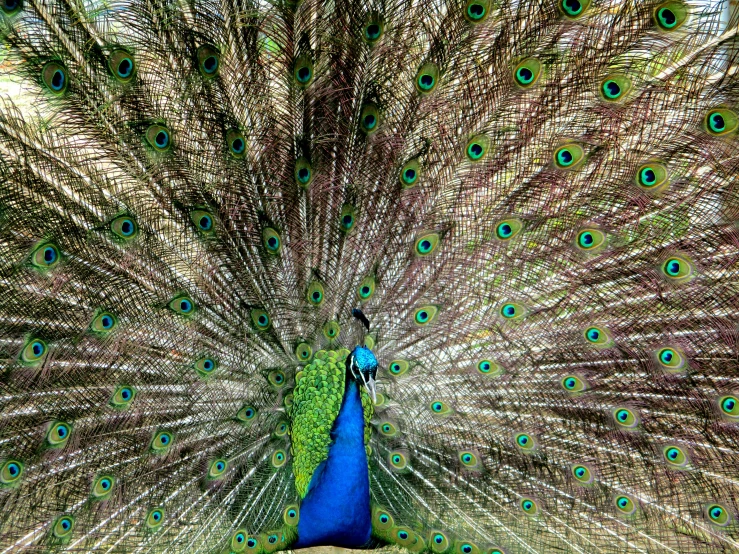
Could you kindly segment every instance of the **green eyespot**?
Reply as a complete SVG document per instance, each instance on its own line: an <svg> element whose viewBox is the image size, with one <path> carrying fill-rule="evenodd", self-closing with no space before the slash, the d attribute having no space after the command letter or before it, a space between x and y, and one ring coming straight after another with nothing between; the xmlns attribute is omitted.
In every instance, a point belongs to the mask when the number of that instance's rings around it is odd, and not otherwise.
<svg viewBox="0 0 739 554"><path fill-rule="evenodd" d="M639 424L639 418L637 413L630 409L625 407L620 407L612 410L612 415L617 426L623 429L635 429Z"/></svg>
<svg viewBox="0 0 739 554"><path fill-rule="evenodd" d="M22 0L2 0L0 3L0 12L7 17L10 17L18 13L22 9L23 5Z"/></svg>
<svg viewBox="0 0 739 554"><path fill-rule="evenodd" d="M583 162L585 157L583 148L579 145L574 143L569 143L557 148L554 153L554 163L557 168L565 170L570 170L576 168Z"/></svg>
<svg viewBox="0 0 739 554"><path fill-rule="evenodd" d="M476 367L478 372L488 376L497 376L503 373L503 368L498 364L491 360L487 359L482 359L484 360L479 361Z"/></svg>
<svg viewBox="0 0 739 554"><path fill-rule="evenodd" d="M392 469L397 471L398 470L403 470L407 469L408 465L408 461L407 457L405 453L400 451L392 451L388 456L388 460Z"/></svg>
<svg viewBox="0 0 739 554"><path fill-rule="evenodd" d="M728 525L731 520L730 512L723 506L719 504L713 503L706 506L705 511L706 515L711 522L722 527Z"/></svg>
<svg viewBox="0 0 739 554"><path fill-rule="evenodd" d="M135 220L131 217L126 215L118 216L110 222L110 228L114 235L125 241L129 241L135 239L138 235L138 226Z"/></svg>
<svg viewBox="0 0 739 554"><path fill-rule="evenodd" d="M582 464L576 464L571 467L572 476L581 484L587 485L592 484L594 478L593 474L590 469L586 466Z"/></svg>
<svg viewBox="0 0 739 554"><path fill-rule="evenodd" d="M688 13L686 6L682 2L673 1L663 3L656 7L653 13L654 19L659 28L665 31L673 31L680 27L687 19Z"/></svg>
<svg viewBox="0 0 739 554"><path fill-rule="evenodd" d="M660 366L667 371L672 372L679 372L684 370L687 364L687 360L681 350L673 347L666 347L659 349L655 352L657 361Z"/></svg>
<svg viewBox="0 0 739 554"><path fill-rule="evenodd" d="M487 550L485 554L506 554L506 553L502 548L498 547L492 547L491 549Z"/></svg>
<svg viewBox="0 0 739 554"><path fill-rule="evenodd" d="M318 282L314 280L309 286L306 292L306 298L309 303L314 306L319 306L323 303L324 297L324 289L322 285Z"/></svg>
<svg viewBox="0 0 739 554"><path fill-rule="evenodd" d="M215 223L213 215L207 211L201 209L191 210L190 215L191 220L199 232L204 235L212 235L215 230Z"/></svg>
<svg viewBox="0 0 739 554"><path fill-rule="evenodd" d="M271 321L266 311L259 309L252 309L250 313L252 321L255 326L257 330L262 331L268 329L271 325Z"/></svg>
<svg viewBox="0 0 739 554"><path fill-rule="evenodd" d="M614 497L614 503L617 510L620 514L627 516L633 515L636 512L637 506L633 499L626 495L618 495Z"/></svg>
<svg viewBox="0 0 739 554"><path fill-rule="evenodd" d="M458 453L458 458L463 467L467 469L481 469L480 463L478 455L474 452L467 450L463 450Z"/></svg>
<svg viewBox="0 0 739 554"><path fill-rule="evenodd" d="M689 463L689 458L683 449L676 445L668 445L663 447L662 452L664 458L668 465L669 466L676 469L683 469L687 467Z"/></svg>
<svg viewBox="0 0 739 554"><path fill-rule="evenodd" d="M295 354L300 363L307 363L311 360L313 352L311 347L306 343L301 343L297 345L295 350Z"/></svg>
<svg viewBox="0 0 739 554"><path fill-rule="evenodd" d="M391 529L394 525L394 519L385 509L380 507L376 507L373 511L372 518L372 527L383 531Z"/></svg>
<svg viewBox="0 0 739 554"><path fill-rule="evenodd" d="M218 365L215 359L206 356L199 359L194 363L194 368L197 373L200 377L207 377L214 373L217 369Z"/></svg>
<svg viewBox="0 0 739 554"><path fill-rule="evenodd" d="M93 483L91 493L94 500L107 500L111 495L115 485L115 477L108 475L104 475L97 478Z"/></svg>
<svg viewBox="0 0 739 554"><path fill-rule="evenodd" d="M220 68L220 53L213 45L203 45L198 48L197 53L198 68L202 76L208 79L215 77L218 73Z"/></svg>
<svg viewBox="0 0 739 554"><path fill-rule="evenodd" d="M528 433L517 433L514 437L515 444L520 450L526 453L530 453L537 449L538 443L535 437Z"/></svg>
<svg viewBox="0 0 739 554"><path fill-rule="evenodd" d="M119 386L111 397L109 404L113 409L123 410L129 407L136 395L136 391L133 387L127 386Z"/></svg>
<svg viewBox="0 0 739 554"><path fill-rule="evenodd" d="M303 87L307 87L312 82L314 75L314 68L309 56L302 56L297 59L294 66L293 75L294 79L298 86Z"/></svg>
<svg viewBox="0 0 739 554"><path fill-rule="evenodd" d="M514 82L520 87L525 89L533 86L539 80L542 70L542 64L537 58L527 58L520 62L514 69L513 74Z"/></svg>
<svg viewBox="0 0 739 554"><path fill-rule="evenodd" d="M335 321L330 321L325 323L323 327L323 333L326 338L330 340L334 340L339 336L340 332L340 328L339 324Z"/></svg>
<svg viewBox="0 0 739 554"><path fill-rule="evenodd" d="M254 543L253 547L257 545L255 539L249 537L249 536L245 530L238 530L233 534L230 542L231 546L230 550L237 553L244 552L247 546L247 541L250 540Z"/></svg>
<svg viewBox="0 0 739 554"><path fill-rule="evenodd" d="M33 338L28 340L21 352L20 360L23 364L32 366L41 364L44 360L48 352L48 345L42 340L37 338Z"/></svg>
<svg viewBox="0 0 739 554"><path fill-rule="evenodd" d="M506 241L514 238L521 231L523 226L521 221L517 219L505 219L498 223L495 230L496 238L502 241Z"/></svg>
<svg viewBox="0 0 739 554"><path fill-rule="evenodd" d="M599 230L594 228L587 228L580 231L577 236L576 243L577 248L586 252L596 252L605 242L605 234Z"/></svg>
<svg viewBox="0 0 739 554"><path fill-rule="evenodd" d="M717 136L722 136L734 132L739 126L739 118L734 111L724 108L716 108L707 113L704 123L705 127L710 134Z"/></svg>
<svg viewBox="0 0 739 554"><path fill-rule="evenodd" d="M237 159L241 159L245 157L247 143L243 134L237 129L229 129L226 134L226 143L228 146L229 152L231 156Z"/></svg>
<svg viewBox="0 0 739 554"><path fill-rule="evenodd" d="M245 405L237 412L236 419L241 422L244 423L251 421L255 417L257 412L255 408L249 405Z"/></svg>
<svg viewBox="0 0 739 554"><path fill-rule="evenodd" d="M363 105L360 114L360 127L362 131L369 135L377 131L380 125L380 115L377 106L373 103L368 103Z"/></svg>
<svg viewBox="0 0 739 554"><path fill-rule="evenodd" d="M410 366L408 362L404 360L394 360L388 365L388 370L390 374L397 377L406 373Z"/></svg>
<svg viewBox="0 0 739 554"><path fill-rule="evenodd" d="M506 320L511 321L519 320L523 318L526 314L526 310L524 306L520 304L512 302L507 302L502 304L499 310L500 315Z"/></svg>
<svg viewBox="0 0 739 554"><path fill-rule="evenodd" d="M49 447L54 448L61 448L65 446L71 436L72 430L72 426L68 423L62 421L58 421L51 424L46 436L46 442Z"/></svg>
<svg viewBox="0 0 739 554"><path fill-rule="evenodd" d="M60 61L49 61L43 67L41 73L41 80L49 92L56 96L62 96L66 91L68 87L68 73L66 68Z"/></svg>
<svg viewBox="0 0 739 554"><path fill-rule="evenodd" d="M600 94L602 99L608 102L619 102L624 99L631 89L632 85L631 80L627 77L623 75L608 75L602 82L600 88Z"/></svg>
<svg viewBox="0 0 739 554"><path fill-rule="evenodd" d="M354 229L356 222L356 212L354 207L350 204L343 204L340 219L340 229L345 233L349 233Z"/></svg>
<svg viewBox="0 0 739 554"><path fill-rule="evenodd" d="M400 181L401 185L404 189L411 188L418 184L418 182L420 175L420 164L417 158L413 158L404 164L400 172Z"/></svg>
<svg viewBox="0 0 739 554"><path fill-rule="evenodd" d="M136 69L134 58L129 52L121 49L115 49L108 58L108 67L114 78L120 82L126 83L131 81L135 75Z"/></svg>
<svg viewBox="0 0 739 554"><path fill-rule="evenodd" d="M280 448L273 453L271 458L271 462L274 468L280 468L286 463L287 459L287 455L285 451Z"/></svg>
<svg viewBox="0 0 739 554"><path fill-rule="evenodd" d="M357 289L359 298L361 302L367 301L371 298L374 293L375 289L375 280L374 276L368 276L361 282Z"/></svg>
<svg viewBox="0 0 739 554"><path fill-rule="evenodd" d="M184 294L175 297L168 303L167 307L176 313L186 316L189 316L195 313L195 305L191 298L188 295Z"/></svg>
<svg viewBox="0 0 739 554"><path fill-rule="evenodd" d="M155 530L159 528L162 524L164 520L165 514L164 508L158 507L149 510L146 520L146 526L151 530Z"/></svg>
<svg viewBox="0 0 739 554"><path fill-rule="evenodd" d="M429 62L422 65L418 71L415 80L415 85L418 92L422 94L427 94L433 91L437 86L439 78L439 69L437 65Z"/></svg>
<svg viewBox="0 0 739 554"><path fill-rule="evenodd" d="M72 516L64 515L56 519L52 528L52 533L56 539L64 539L70 536L74 529L75 524L75 520Z"/></svg>
<svg viewBox="0 0 739 554"><path fill-rule="evenodd" d="M384 31L384 23L380 18L373 14L366 22L363 28L362 34L363 38L368 44L373 45L380 39Z"/></svg>
<svg viewBox="0 0 739 554"><path fill-rule="evenodd" d="M465 148L465 152L468 159L473 162L477 162L483 159L490 150L490 139L485 135L480 134L473 137L468 141Z"/></svg>
<svg viewBox="0 0 739 554"><path fill-rule="evenodd" d="M296 160L294 172L294 176L297 183L301 188L308 189L314 178L314 172L311 164L305 157L301 157Z"/></svg>
<svg viewBox="0 0 739 554"><path fill-rule="evenodd" d="M100 312L92 321L89 328L92 333L99 335L104 336L112 332L118 324L117 318L112 314L108 312Z"/></svg>
<svg viewBox="0 0 739 554"><path fill-rule="evenodd" d="M272 370L268 375L268 380L273 387L280 388L284 386L286 382L286 378L285 373L281 370Z"/></svg>
<svg viewBox="0 0 739 554"><path fill-rule="evenodd" d="M589 343L595 346L604 348L612 345L612 339L609 331L603 327L591 326L584 331L585 340Z"/></svg>
<svg viewBox="0 0 739 554"><path fill-rule="evenodd" d="M464 13L467 20L468 21L475 24L484 21L488 16L490 9L490 0L467 0Z"/></svg>
<svg viewBox="0 0 739 554"><path fill-rule="evenodd" d="M217 459L212 461L209 467L208 472L208 479L219 479L223 477L228 468L228 461L224 459Z"/></svg>
<svg viewBox="0 0 739 554"><path fill-rule="evenodd" d="M720 410L723 415L733 419L739 419L739 398L733 394L720 397L718 403Z"/></svg>
<svg viewBox="0 0 739 554"><path fill-rule="evenodd" d="M473 543L468 541L456 540L454 546L454 554L480 554L479 548Z"/></svg>
<svg viewBox="0 0 739 554"><path fill-rule="evenodd" d="M428 305L417 309L414 314L414 322L418 325L424 326L432 323L435 319L438 313L438 309L436 306Z"/></svg>
<svg viewBox="0 0 739 554"><path fill-rule="evenodd" d="M529 516L534 516L538 515L539 511L539 507L537 501L528 497L524 497L520 499L519 505L525 514Z"/></svg>
<svg viewBox="0 0 739 554"><path fill-rule="evenodd" d="M171 148L171 137L169 129L163 125L157 124L153 124L148 127L145 134L145 140L154 150L161 153L166 152Z"/></svg>
<svg viewBox="0 0 739 554"><path fill-rule="evenodd" d="M694 268L692 262L684 256L675 255L668 258L661 266L662 273L671 281L677 283L684 283L690 280L694 277Z"/></svg>
<svg viewBox="0 0 739 554"><path fill-rule="evenodd" d="M433 253L439 245L440 237L438 233L425 233L416 240L414 248L415 252L418 256L427 256Z"/></svg>
<svg viewBox="0 0 739 554"><path fill-rule="evenodd" d="M30 261L33 266L40 269L48 269L52 268L58 264L60 260L60 255L58 247L55 244L47 242L43 242L36 245L30 256Z"/></svg>
<svg viewBox="0 0 739 554"><path fill-rule="evenodd" d="M576 19L582 16L590 5L591 0L559 0L558 5L561 12L567 17L572 19Z"/></svg>
<svg viewBox="0 0 739 554"><path fill-rule="evenodd" d="M432 530L429 534L429 544L431 549L434 554L443 554L449 549L450 543L449 537L442 531L436 530Z"/></svg>
<svg viewBox="0 0 739 554"><path fill-rule="evenodd" d="M452 413L452 409L448 404L442 401L438 400L433 400L429 405L430 411L431 409L432 414L437 415L448 415Z"/></svg>
<svg viewBox="0 0 739 554"><path fill-rule="evenodd" d="M298 505L288 505L283 512L283 520L285 524L294 527L298 525L299 521L299 509Z"/></svg>
<svg viewBox="0 0 739 554"><path fill-rule="evenodd" d="M172 433L165 431L158 431L154 433L150 446L151 453L158 454L163 454L167 452L170 448L174 440Z"/></svg>
<svg viewBox="0 0 739 554"><path fill-rule="evenodd" d="M415 544L418 538L415 532L409 528L404 526L400 526L393 530L391 536L391 540L395 543L402 547L409 549Z"/></svg>
<svg viewBox="0 0 739 554"><path fill-rule="evenodd" d="M568 375L563 378L561 382L562 387L568 392L574 394L582 392L587 389L587 383L583 379L576 375Z"/></svg>
<svg viewBox="0 0 739 554"><path fill-rule="evenodd" d="M278 254L281 248L282 244L281 237L274 228L267 227L263 229L262 235L263 243L265 247L268 252L274 254Z"/></svg>
<svg viewBox="0 0 739 554"><path fill-rule="evenodd" d="M13 459L9 459L4 462L0 468L0 485L5 487L14 485L18 483L22 476L24 471L24 466L20 461Z"/></svg>
<svg viewBox="0 0 739 554"><path fill-rule="evenodd" d="M668 183L669 174L666 166L655 162L651 162L641 165L638 169L636 175L636 184L645 191L652 192L660 190Z"/></svg>
<svg viewBox="0 0 739 554"><path fill-rule="evenodd" d="M379 424L378 429L380 433L384 436L389 437L393 437L398 434L398 430L395 424L389 421L384 421Z"/></svg>

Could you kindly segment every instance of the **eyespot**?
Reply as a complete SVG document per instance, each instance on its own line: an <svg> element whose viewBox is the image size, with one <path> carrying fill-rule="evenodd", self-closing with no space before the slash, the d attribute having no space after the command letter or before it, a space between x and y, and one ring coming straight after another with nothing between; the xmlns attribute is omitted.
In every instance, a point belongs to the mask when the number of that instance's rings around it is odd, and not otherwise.
<svg viewBox="0 0 739 554"><path fill-rule="evenodd" d="M268 379L271 385L277 388L280 388L285 385L286 381L285 373L280 370L272 370L268 375Z"/></svg>
<svg viewBox="0 0 739 554"><path fill-rule="evenodd" d="M257 330L262 331L268 329L271 325L271 321L266 311L259 309L252 309L250 313L252 321L257 329Z"/></svg>
<svg viewBox="0 0 739 554"><path fill-rule="evenodd" d="M554 153L554 163L557 168L565 170L570 170L575 168L583 162L585 156L583 148L577 144L573 143L569 143L557 148Z"/></svg>
<svg viewBox="0 0 739 554"><path fill-rule="evenodd" d="M12 16L16 14L21 10L23 5L21 0L4 0L0 2L0 10L4 15L8 17Z"/></svg>
<svg viewBox="0 0 739 554"><path fill-rule="evenodd" d="M295 179L298 185L303 188L308 188L310 185L314 177L313 169L309 161L305 157L301 157L296 160L294 172Z"/></svg>
<svg viewBox="0 0 739 554"><path fill-rule="evenodd" d="M220 478L224 475L228 468L228 464L227 460L223 459L217 459L212 461L209 467L208 474L209 479L216 479Z"/></svg>
<svg viewBox="0 0 739 554"><path fill-rule="evenodd" d="M490 549L489 549L486 554L506 554L506 553L502 548L498 547L494 547Z"/></svg>
<svg viewBox="0 0 739 554"><path fill-rule="evenodd" d="M125 241L129 241L135 239L138 235L138 226L136 222L132 217L125 215L114 218L110 223L110 228L114 235Z"/></svg>
<svg viewBox="0 0 739 554"><path fill-rule="evenodd" d="M230 155L237 159L243 159L246 153L246 140L243 134L238 129L229 129L226 134L226 142L228 146Z"/></svg>
<svg viewBox="0 0 739 554"><path fill-rule="evenodd" d="M524 497L520 500L519 504L524 513L530 516L536 516L539 512L539 508L538 504L533 498Z"/></svg>
<svg viewBox="0 0 739 554"><path fill-rule="evenodd" d="M529 88L537 82L542 72L542 64L537 58L527 58L519 63L514 69L513 74L514 81L520 88Z"/></svg>
<svg viewBox="0 0 739 554"><path fill-rule="evenodd" d="M159 124L149 125L145 135L146 142L157 152L165 152L169 150L171 146L171 139L170 132L167 127Z"/></svg>
<svg viewBox="0 0 739 554"><path fill-rule="evenodd" d="M691 261L682 256L675 255L668 258L661 266L662 273L670 280L677 283L683 283L689 281L694 275L694 268Z"/></svg>
<svg viewBox="0 0 739 554"><path fill-rule="evenodd" d="M281 449L274 452L271 458L271 462L274 468L278 468L283 466L287 460L287 456L284 450Z"/></svg>
<svg viewBox="0 0 739 554"><path fill-rule="evenodd" d="M48 91L57 96L61 96L66 92L68 85L68 75L66 67L61 63L57 61L50 61L43 66L41 74L42 81Z"/></svg>
<svg viewBox="0 0 739 554"><path fill-rule="evenodd" d="M352 205L348 204L344 204L341 211L340 220L340 228L344 233L348 233L354 229L356 222L356 213L355 209Z"/></svg>
<svg viewBox="0 0 739 554"><path fill-rule="evenodd" d="M611 345L612 341L610 333L607 329L600 327L593 326L587 328L584 333L584 336L587 342L595 346L602 347L606 347Z"/></svg>
<svg viewBox="0 0 739 554"><path fill-rule="evenodd" d="M150 446L152 453L157 454L163 454L167 452L171 446L173 442L174 438L171 432L164 431L157 431L154 435Z"/></svg>
<svg viewBox="0 0 739 554"><path fill-rule="evenodd" d="M261 541L256 537L251 536L247 538L245 550L251 552L260 552L260 547Z"/></svg>
<svg viewBox="0 0 739 554"><path fill-rule="evenodd" d="M633 429L637 427L640 421L637 413L630 409L625 407L619 407L612 410L612 415L615 422L620 428L627 429Z"/></svg>
<svg viewBox="0 0 739 554"><path fill-rule="evenodd" d="M311 360L313 352L311 347L306 343L301 343L297 345L295 350L295 354L298 359L301 363L307 363Z"/></svg>
<svg viewBox="0 0 739 554"><path fill-rule="evenodd" d="M420 164L417 158L413 158L407 162L401 169L400 174L400 181L401 185L404 189L414 187L418 182L420 175Z"/></svg>
<svg viewBox="0 0 739 554"><path fill-rule="evenodd" d="M187 294L177 296L171 300L168 304L169 309L170 309L176 313L187 316L194 314L195 310L195 305L191 298Z"/></svg>
<svg viewBox="0 0 739 554"><path fill-rule="evenodd" d="M600 90L601 98L608 102L618 102L623 100L630 90L632 85L631 80L627 77L623 75L608 75L601 83Z"/></svg>
<svg viewBox="0 0 739 554"><path fill-rule="evenodd" d="M437 530L432 530L429 535L429 544L433 553L438 554L442 554L447 551L450 545L448 536L444 532Z"/></svg>
<svg viewBox="0 0 739 554"><path fill-rule="evenodd" d="M436 249L440 241L440 237L438 233L426 233L418 238L415 243L415 253L419 256L427 256L433 253Z"/></svg>
<svg viewBox="0 0 739 554"><path fill-rule="evenodd" d="M244 530L238 530L232 535L231 542L231 546L230 550L234 552L243 552L247 546L247 542L249 539L247 532Z"/></svg>
<svg viewBox="0 0 739 554"><path fill-rule="evenodd" d="M20 361L28 365L37 365L42 362L48 352L48 347L44 341L36 338L28 340L21 353Z"/></svg>
<svg viewBox="0 0 739 554"><path fill-rule="evenodd" d="M207 235L213 234L215 227L215 223L212 214L204 210L198 209L190 212L190 217L196 228L201 233Z"/></svg>
<svg viewBox="0 0 739 554"><path fill-rule="evenodd" d="M52 268L58 264L60 260L59 250L56 245L46 242L37 245L32 252L30 258L31 264L37 268L42 269L47 269Z"/></svg>
<svg viewBox="0 0 739 554"><path fill-rule="evenodd" d="M309 303L315 306L319 306L323 303L324 297L324 289L322 285L318 282L314 280L309 286L306 292L306 297Z"/></svg>
<svg viewBox="0 0 739 554"><path fill-rule="evenodd" d="M402 526L395 529L392 535L392 540L397 544L404 547L407 547L412 545L416 542L417 538L416 534L409 527Z"/></svg>
<svg viewBox="0 0 739 554"><path fill-rule="evenodd" d="M398 434L398 430L394 423L387 421L382 421L378 427L379 432L384 436L389 437L393 437Z"/></svg>
<svg viewBox="0 0 739 554"><path fill-rule="evenodd" d="M146 526L152 530L156 529L160 527L164 521L165 512L163 508L157 507L149 510L146 521Z"/></svg>
<svg viewBox="0 0 739 554"><path fill-rule="evenodd" d="M330 340L334 340L339 336L340 332L340 328L339 324L335 321L330 321L325 323L323 327L323 333L326 338Z"/></svg>
<svg viewBox="0 0 739 554"><path fill-rule="evenodd" d="M375 104L372 103L363 104L360 114L360 128L368 135L376 132L379 127L380 121L380 114Z"/></svg>
<svg viewBox="0 0 739 554"><path fill-rule="evenodd" d="M722 527L728 525L731 519L729 511L723 506L719 504L713 503L706 506L705 511L706 515L711 522Z"/></svg>
<svg viewBox="0 0 739 554"><path fill-rule="evenodd" d="M516 219L506 219L499 222L496 226L495 235L496 233L496 238L502 241L506 241L515 237L522 229L522 224L520 220Z"/></svg>
<svg viewBox="0 0 739 554"><path fill-rule="evenodd" d="M580 377L576 375L567 375L562 379L561 384L564 389L568 392L573 393L579 393L587 390L587 383Z"/></svg>
<svg viewBox="0 0 739 554"><path fill-rule="evenodd" d="M384 31L384 24L379 18L372 17L364 25L362 34L365 41L371 45L375 44L381 37Z"/></svg>
<svg viewBox="0 0 739 554"><path fill-rule="evenodd" d="M479 554L479 549L474 543L467 541L456 541L455 544L455 550L454 548L456 554Z"/></svg>
<svg viewBox="0 0 739 554"><path fill-rule="evenodd" d="M133 56L127 51L120 49L115 49L108 58L108 66L111 73L119 82L130 82L134 77L136 70L135 62Z"/></svg>
<svg viewBox="0 0 739 554"><path fill-rule="evenodd" d="M579 483L587 485L593 483L594 477L591 471L587 466L581 464L577 464L572 466L571 471L573 476Z"/></svg>
<svg viewBox="0 0 739 554"><path fill-rule="evenodd" d="M218 366L217 362L213 358L209 357L202 357L195 362L193 367L196 371L200 377L207 377L217 370Z"/></svg>
<svg viewBox="0 0 739 554"><path fill-rule="evenodd" d="M255 408L250 405L244 405L238 412L236 417L239 421L243 422L247 422L251 420L255 417L257 412Z"/></svg>
<svg viewBox="0 0 739 554"><path fill-rule="evenodd" d="M481 469L479 459L476 453L466 450L458 452L458 458L460 462L464 468L469 469Z"/></svg>
<svg viewBox="0 0 739 554"><path fill-rule="evenodd" d="M385 509L377 507L373 512L372 523L373 528L384 531L389 529L394 526L394 519Z"/></svg>
<svg viewBox="0 0 739 554"><path fill-rule="evenodd" d="M635 514L637 506L635 502L629 496L625 495L617 495L614 499L614 503L618 512L623 515L629 516Z"/></svg>
<svg viewBox="0 0 739 554"><path fill-rule="evenodd" d="M503 373L503 368L498 364L488 359L484 359L479 361L476 367L477 371L485 375L490 376L497 376Z"/></svg>
<svg viewBox="0 0 739 554"><path fill-rule="evenodd" d="M282 244L281 238L275 229L268 227L263 229L262 235L263 243L266 249L269 253L276 254L280 251Z"/></svg>
<svg viewBox="0 0 739 554"><path fill-rule="evenodd" d="M688 15L687 8L680 2L673 1L660 4L654 11L654 19L659 28L665 31L674 31L684 23Z"/></svg>
<svg viewBox="0 0 739 554"><path fill-rule="evenodd" d="M655 353L656 359L659 365L664 369L670 372L678 372L684 370L687 364L687 361L683 353L679 349L672 347L664 347L659 349Z"/></svg>
<svg viewBox="0 0 739 554"><path fill-rule="evenodd" d="M203 45L198 48L197 53L198 68L202 76L208 79L215 77L219 71L220 63L220 53L214 46L208 45Z"/></svg>
<svg viewBox="0 0 739 554"><path fill-rule="evenodd" d="M390 374L397 377L398 376L405 374L408 370L410 366L408 362L404 360L394 360L388 365L388 370Z"/></svg>
<svg viewBox="0 0 739 554"><path fill-rule="evenodd" d="M426 325L432 323L435 319L438 312L438 308L432 305L428 305L417 309L414 314L414 322L418 325Z"/></svg>
<svg viewBox="0 0 739 554"><path fill-rule="evenodd" d="M93 498L97 500L104 500L110 497L113 491L115 483L115 478L109 475L104 475L99 477L93 482L92 491Z"/></svg>
<svg viewBox="0 0 739 554"><path fill-rule="evenodd" d="M475 24L484 21L487 17L490 10L490 0L468 0L466 4L464 13L467 20L468 21Z"/></svg>
<svg viewBox="0 0 739 554"><path fill-rule="evenodd" d="M375 401L373 403L376 408L384 407L386 405L388 398L383 394L379 392L377 392Z"/></svg>
<svg viewBox="0 0 739 554"><path fill-rule="evenodd" d="M283 515L283 519L285 523L290 526L297 526L299 521L299 507L296 505L290 505L285 508Z"/></svg>
<svg viewBox="0 0 739 554"><path fill-rule="evenodd" d="M7 486L17 483L21 478L24 470L24 466L19 460L9 459L4 462L0 468L0 484Z"/></svg>
<svg viewBox="0 0 739 554"><path fill-rule="evenodd" d="M293 72L293 76L296 83L301 87L306 87L312 82L314 74L313 73L313 64L308 56L302 56L296 61Z"/></svg>
<svg viewBox="0 0 739 554"><path fill-rule="evenodd" d="M398 451L392 451L388 456L388 460L390 464L392 469L397 470L402 470L406 469L408 465L408 461L405 453Z"/></svg>
<svg viewBox="0 0 739 554"><path fill-rule="evenodd" d="M532 452L537 449L538 444L534 436L528 433L517 433L514 437L515 444L520 450L526 453Z"/></svg>
<svg viewBox="0 0 739 554"><path fill-rule="evenodd" d="M125 386L121 386L116 389L109 402L110 406L116 409L123 410L129 407L136 395L136 391L133 387Z"/></svg>
<svg viewBox="0 0 739 554"><path fill-rule="evenodd" d="M73 517L66 515L58 517L53 525L52 532L55 537L59 539L62 539L69 536L73 531L75 523L75 519Z"/></svg>
<svg viewBox="0 0 739 554"><path fill-rule="evenodd" d="M117 325L118 322L116 317L110 313L106 312L101 312L93 319L90 325L90 332L100 335L106 335L113 331Z"/></svg>
<svg viewBox="0 0 739 554"><path fill-rule="evenodd" d="M577 248L583 251L592 252L598 250L605 242L605 235L600 230L593 228L588 228L580 231L577 236L576 243Z"/></svg>
<svg viewBox="0 0 739 554"><path fill-rule="evenodd" d="M526 315L526 311L525 307L517 303L508 302L501 305L499 312L504 319L512 321L521 319Z"/></svg>
<svg viewBox="0 0 739 554"><path fill-rule="evenodd" d="M688 466L689 460L687 455L683 449L676 445L668 445L662 448L663 457L670 467L677 469L682 469Z"/></svg>
<svg viewBox="0 0 739 554"><path fill-rule="evenodd" d="M483 159L490 149L490 139L485 135L480 134L473 137L468 141L465 148L465 152L468 159L473 162L477 162Z"/></svg>
<svg viewBox="0 0 739 554"><path fill-rule="evenodd" d="M451 407L446 403L442 401L438 400L433 400L429 405L431 412L435 415L448 415L452 413Z"/></svg>
<svg viewBox="0 0 739 554"><path fill-rule="evenodd" d="M425 63L418 70L415 80L415 86L419 93L423 94L427 94L433 91L437 86L439 78L439 69L437 65L433 63Z"/></svg>
<svg viewBox="0 0 739 554"><path fill-rule="evenodd" d="M53 448L61 448L65 446L71 435L72 431L71 425L65 422L57 421L52 424L47 432L46 439L47 445Z"/></svg>
<svg viewBox="0 0 739 554"><path fill-rule="evenodd" d="M661 189L667 183L669 174L666 166L655 162L652 162L641 165L638 169L636 175L636 185L649 192L653 192Z"/></svg>
<svg viewBox="0 0 739 554"><path fill-rule="evenodd" d="M730 418L739 418L739 398L733 394L720 397L718 403L720 409L723 415L727 416Z"/></svg>
<svg viewBox="0 0 739 554"><path fill-rule="evenodd" d="M712 110L707 113L704 124L708 132L713 135L718 136L726 135L735 131L739 125L739 118L735 112L731 110L723 108L718 108Z"/></svg>
<svg viewBox="0 0 739 554"><path fill-rule="evenodd" d="M372 276L368 276L359 285L357 290L360 301L364 302L370 299L374 293L375 289L375 278Z"/></svg>
<svg viewBox="0 0 739 554"><path fill-rule="evenodd" d="M589 6L590 4L590 0L559 0L558 4L561 12L567 17L572 19L576 19L582 16Z"/></svg>

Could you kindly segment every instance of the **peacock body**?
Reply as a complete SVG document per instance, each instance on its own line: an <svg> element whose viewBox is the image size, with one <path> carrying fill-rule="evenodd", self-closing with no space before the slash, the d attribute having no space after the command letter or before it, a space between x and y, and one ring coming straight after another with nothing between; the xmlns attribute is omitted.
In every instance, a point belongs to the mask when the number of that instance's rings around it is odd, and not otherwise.
<svg viewBox="0 0 739 554"><path fill-rule="evenodd" d="M737 379L739 102L736 7L694 0L393 0L0 0L1 73L24 92L0 103L0 552L202 552L263 554L319 544L376 549L388 544L436 554L596 553L719 553L739 551L739 383Z"/></svg>

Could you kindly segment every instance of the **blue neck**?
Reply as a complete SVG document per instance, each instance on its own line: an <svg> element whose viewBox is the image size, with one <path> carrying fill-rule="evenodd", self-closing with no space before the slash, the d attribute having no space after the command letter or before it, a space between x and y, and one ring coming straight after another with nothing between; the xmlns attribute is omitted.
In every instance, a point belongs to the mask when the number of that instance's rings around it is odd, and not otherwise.
<svg viewBox="0 0 739 554"><path fill-rule="evenodd" d="M371 530L369 479L364 439L364 417L358 384L348 375L342 406L331 433L332 442L327 459L317 468L311 480L307 494L301 503L298 527L298 541L292 548L300 548L318 545L328 545L352 548L364 547L370 540Z"/></svg>

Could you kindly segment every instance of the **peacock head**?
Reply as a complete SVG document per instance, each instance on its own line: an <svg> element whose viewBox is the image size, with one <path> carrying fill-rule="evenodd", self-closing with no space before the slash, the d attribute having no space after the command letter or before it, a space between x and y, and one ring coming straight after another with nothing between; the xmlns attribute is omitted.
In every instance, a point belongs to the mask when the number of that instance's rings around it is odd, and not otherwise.
<svg viewBox="0 0 739 554"><path fill-rule="evenodd" d="M376 358L370 349L364 346L356 346L347 359L347 367L355 381L362 383L367 390L374 402L376 402L375 380L378 363Z"/></svg>

